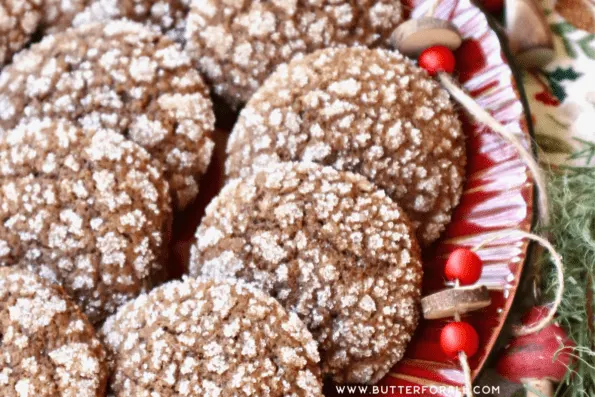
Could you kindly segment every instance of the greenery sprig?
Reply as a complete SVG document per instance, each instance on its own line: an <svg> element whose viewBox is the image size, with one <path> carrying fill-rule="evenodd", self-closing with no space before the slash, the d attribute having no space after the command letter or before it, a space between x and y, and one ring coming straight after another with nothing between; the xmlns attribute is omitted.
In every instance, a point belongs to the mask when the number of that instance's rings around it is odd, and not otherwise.
<svg viewBox="0 0 595 397"><path fill-rule="evenodd" d="M565 287L564 298L557 314L557 320L568 332L569 337L577 344L572 354L576 360L570 368L556 395L566 397L595 397L595 318L594 313L595 275L595 167L561 167L551 171L549 178L548 189L551 205L551 223L546 231L564 260L565 268ZM543 286L546 297L552 297L557 284L555 268L548 261L544 266ZM582 141L584 149L574 154L573 159L588 164L595 155L595 144Z"/></svg>

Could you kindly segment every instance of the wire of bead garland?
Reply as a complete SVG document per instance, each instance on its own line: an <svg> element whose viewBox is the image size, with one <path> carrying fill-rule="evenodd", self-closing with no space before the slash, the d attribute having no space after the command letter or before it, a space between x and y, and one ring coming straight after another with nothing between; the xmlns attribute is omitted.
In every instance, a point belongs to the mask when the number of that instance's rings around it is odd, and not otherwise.
<svg viewBox="0 0 595 397"><path fill-rule="evenodd" d="M515 234L536 242L548 250L556 269L558 284L555 295L554 300L551 305L546 316L536 323L528 326L515 327L513 331L516 336L526 335L538 332L545 328L548 324L552 322L560 304L562 301L564 289L564 267L562 259L550 242L546 239L538 235L520 230L515 230L496 234L473 247L472 251L477 251L487 244Z"/></svg>
<svg viewBox="0 0 595 397"><path fill-rule="evenodd" d="M464 378L465 388L469 397L474 397L473 392L473 384L471 370L468 360L467 354L463 351L460 351L458 354L459 361L464 374ZM453 316L456 322L461 322L461 317L459 311L460 310L456 310ZM455 288L459 288L460 284L459 280L455 280Z"/></svg>
<svg viewBox="0 0 595 397"><path fill-rule="evenodd" d="M543 226L549 225L549 207L545 177L533 155L525 148L518 137L507 130L504 126L485 110L471 97L461 88L455 82L451 76L443 72L438 74L438 78L442 85L451 95L454 99L458 102L479 122L485 125L505 139L514 146L522 160L529 169L535 181L538 192L538 197L539 213Z"/></svg>
<svg viewBox="0 0 595 397"><path fill-rule="evenodd" d="M465 387L467 391L467 395L470 397L474 397L473 391L472 390L473 386L472 381L471 370L468 361L467 356L465 352L461 351L460 353L459 351L459 359L465 378Z"/></svg>

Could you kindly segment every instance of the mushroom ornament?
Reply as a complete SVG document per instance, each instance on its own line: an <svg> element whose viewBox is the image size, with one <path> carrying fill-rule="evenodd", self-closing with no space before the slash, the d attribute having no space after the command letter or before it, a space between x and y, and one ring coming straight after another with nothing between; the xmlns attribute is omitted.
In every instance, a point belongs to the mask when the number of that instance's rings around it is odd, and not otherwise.
<svg viewBox="0 0 595 397"><path fill-rule="evenodd" d="M505 378L513 382L523 383L527 390L526 397L554 397L554 384L563 381L569 367L573 361L571 352L575 345L560 326L553 323L538 332L516 337L507 347L497 363L497 372ZM545 317L549 309L543 306L532 308L523 319L523 325L533 324Z"/></svg>

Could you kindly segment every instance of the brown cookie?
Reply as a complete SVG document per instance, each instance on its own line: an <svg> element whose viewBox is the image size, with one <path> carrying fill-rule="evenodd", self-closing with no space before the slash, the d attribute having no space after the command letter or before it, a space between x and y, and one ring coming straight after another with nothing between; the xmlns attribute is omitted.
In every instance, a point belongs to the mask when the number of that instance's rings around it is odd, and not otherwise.
<svg viewBox="0 0 595 397"><path fill-rule="evenodd" d="M155 289L120 308L117 314L109 318L102 327L101 334L108 350L112 372L109 391L116 397L143 396L217 396L322 397L320 371L317 365L319 358L316 345L311 335L296 315L287 313L275 300L256 289L240 282L186 278L181 281L173 281Z"/></svg>
<svg viewBox="0 0 595 397"><path fill-rule="evenodd" d="M87 129L109 128L125 135L145 148L164 165L166 177L170 184L175 207L181 209L193 200L198 192L198 180L209 164L213 147L214 116L208 90L186 54L171 40L138 23L127 21L109 21L104 23L90 24L45 38L42 42L21 53L0 73L0 131L12 128L23 118L42 116L68 119Z"/></svg>
<svg viewBox="0 0 595 397"><path fill-rule="evenodd" d="M95 335L95 331L87 319L70 299L61 287L52 284L27 271L13 267L0 267L0 395L6 397L104 397L108 375L104 348Z"/></svg>
<svg viewBox="0 0 595 397"><path fill-rule="evenodd" d="M462 194L466 159L464 135L456 112L446 91L423 71L399 53L361 48L321 50L302 59L280 67L264 84L242 111L229 139L226 172L231 178L250 172L249 165L265 165L272 161L312 161L361 174L386 191L390 197L404 208L415 227L421 244L428 245L440 236Z"/></svg>
<svg viewBox="0 0 595 397"><path fill-rule="evenodd" d="M123 303L149 288L163 276L162 263L166 255L171 219L170 201L167 184L147 152L136 144L111 131L84 132L66 121L56 122L46 119L30 121L0 135L0 220L0 266L17 266L24 267L62 285L80 306L92 322L97 323Z"/></svg>
<svg viewBox="0 0 595 397"><path fill-rule="evenodd" d="M0 68L11 60L12 56L27 45L36 32L56 32L64 30L70 26L75 15L83 10L87 0L3 0L0 4Z"/></svg>
<svg viewBox="0 0 595 397"><path fill-rule="evenodd" d="M362 176L311 163L279 163L257 171L253 176L231 181L210 204L196 234L197 241L191 250L190 275L235 277L252 282L279 300L284 307L300 316L320 345L323 375L331 375L338 383L374 383L381 379L402 356L417 324L422 274L420 251L407 218L402 209Z"/></svg>
<svg viewBox="0 0 595 397"><path fill-rule="evenodd" d="M394 29L402 20L402 6L399 0L246 0L232 1L210 0L191 0L186 32L187 49L211 84L216 93L235 106L244 104L278 65L322 48L337 46L348 46L358 44L369 46L377 46L385 43Z"/></svg>
<svg viewBox="0 0 595 397"><path fill-rule="evenodd" d="M45 32L53 33L63 31L71 26L76 15L83 11L89 0L43 0L43 10L42 23Z"/></svg>
<svg viewBox="0 0 595 397"><path fill-rule="evenodd" d="M9 62L14 54L20 50L30 41L31 37L39 27L42 16L42 0L3 0L0 3L0 68L5 64Z"/></svg>
<svg viewBox="0 0 595 397"><path fill-rule="evenodd" d="M146 24L151 27L165 34L174 40L180 42L183 38L186 22L186 18L189 8L188 0L91 0L88 6L74 18L73 26L80 26L87 23L98 22L123 18Z"/></svg>

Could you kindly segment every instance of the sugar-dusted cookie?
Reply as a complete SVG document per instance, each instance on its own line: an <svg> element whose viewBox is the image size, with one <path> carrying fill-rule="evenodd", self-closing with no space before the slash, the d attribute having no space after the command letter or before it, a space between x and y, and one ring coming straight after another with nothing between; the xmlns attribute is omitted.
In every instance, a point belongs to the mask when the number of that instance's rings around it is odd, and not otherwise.
<svg viewBox="0 0 595 397"><path fill-rule="evenodd" d="M170 183L176 208L183 208L194 199L198 192L198 181L208 166L214 145L211 135L214 128L214 116L208 90L187 56L176 43L138 23L127 21L109 21L104 23L91 24L46 37L41 42L22 52L0 73L0 130L12 128L23 118L37 116L68 119L87 129L107 128L117 131L145 148L164 165L166 178Z"/></svg>
<svg viewBox="0 0 595 397"><path fill-rule="evenodd" d="M0 70L3 65L11 60L12 56L26 45L39 27L42 19L42 4L43 0L3 0L0 4Z"/></svg>
<svg viewBox="0 0 595 397"><path fill-rule="evenodd" d="M150 396L157 394L162 397L185 396L217 396L322 397L320 371L317 364L319 359L316 344L304 325L295 314L288 314L278 302L257 289L236 281L185 278L181 281L172 281L126 304L102 326L101 335L106 344L112 373L109 390L115 397Z"/></svg>
<svg viewBox="0 0 595 397"><path fill-rule="evenodd" d="M144 149L121 135L107 130L85 131L65 121L57 122L46 119L30 121L0 135L0 258L0 266L24 267L62 285L80 306L93 323L97 323L123 303L149 288L162 278L163 268L162 263L166 256L172 214L168 186L159 168Z"/></svg>
<svg viewBox="0 0 595 397"><path fill-rule="evenodd" d="M186 23L186 18L189 8L189 0L90 0L88 6L74 18L73 25L78 26L88 23L106 21L112 19L117 19L124 18L145 24L152 28L165 34L176 41L182 41Z"/></svg>
<svg viewBox="0 0 595 397"><path fill-rule="evenodd" d="M397 52L360 48L322 50L279 68L261 87L242 111L228 142L227 173L231 178L249 172L249 165L265 165L272 161L312 161L361 174L386 191L390 197L402 206L415 226L420 243L425 246L437 239L450 219L462 193L466 159L464 134L456 111L446 91L423 70Z"/></svg>
<svg viewBox="0 0 595 397"><path fill-rule="evenodd" d="M44 33L53 33L65 30L71 26L76 15L83 11L87 4L91 0L42 0L43 7L42 22Z"/></svg>
<svg viewBox="0 0 595 397"><path fill-rule="evenodd" d="M68 28L71 24L75 15L83 10L88 0L1 0L0 5L0 68L11 60L13 55L25 47L36 33L58 32Z"/></svg>
<svg viewBox="0 0 595 397"><path fill-rule="evenodd" d="M244 104L268 76L278 65L322 48L337 46L348 46L358 44L369 46L376 46L385 44L393 31L402 20L402 8L400 0L246 0L232 1L210 0L191 0L191 8L188 17L186 33L187 48L213 87L214 91L233 106Z"/></svg>
<svg viewBox="0 0 595 397"><path fill-rule="evenodd" d="M312 163L278 163L257 171L251 176L231 181L210 204L196 234L197 241L191 252L190 274L214 277L236 277L255 284L279 300L283 306L301 317L320 345L323 375L331 375L338 383L374 383L381 379L402 356L417 324L422 274L420 251L409 221L401 208L376 187L361 176Z"/></svg>
<svg viewBox="0 0 595 397"><path fill-rule="evenodd" d="M95 335L95 330L74 302L72 302L63 289L25 270L14 267L0 267L0 395L4 397L104 397L108 375L104 348Z"/></svg>

